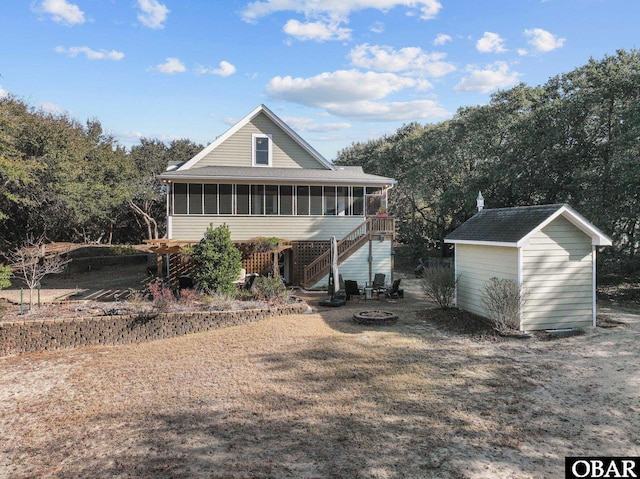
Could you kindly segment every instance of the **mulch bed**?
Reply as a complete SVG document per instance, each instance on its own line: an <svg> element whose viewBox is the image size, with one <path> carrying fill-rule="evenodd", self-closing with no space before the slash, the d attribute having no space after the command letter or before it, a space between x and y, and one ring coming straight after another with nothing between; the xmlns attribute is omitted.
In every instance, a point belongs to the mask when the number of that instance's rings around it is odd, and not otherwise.
<svg viewBox="0 0 640 479"><path fill-rule="evenodd" d="M500 341L505 340L493 327L490 321L485 318L463 310L452 308L450 309L432 309L419 312L418 317L433 324L441 331L453 334L464 336L477 341Z"/></svg>

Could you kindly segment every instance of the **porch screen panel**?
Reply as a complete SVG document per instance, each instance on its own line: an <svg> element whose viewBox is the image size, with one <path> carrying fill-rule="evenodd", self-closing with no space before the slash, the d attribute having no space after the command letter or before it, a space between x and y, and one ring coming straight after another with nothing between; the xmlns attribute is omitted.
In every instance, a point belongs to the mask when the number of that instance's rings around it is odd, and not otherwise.
<svg viewBox="0 0 640 479"><path fill-rule="evenodd" d="M236 214L243 215L249 215L249 185L236 185Z"/></svg>
<svg viewBox="0 0 640 479"><path fill-rule="evenodd" d="M187 184L181 183L173 183L173 214L187 214Z"/></svg>
<svg viewBox="0 0 640 479"><path fill-rule="evenodd" d="M251 214L256 215L265 215L264 202L264 185L251 185L251 203L252 207L251 210Z"/></svg>
<svg viewBox="0 0 640 479"><path fill-rule="evenodd" d="M202 195L203 191L203 184L189 184L189 214L195 215L199 215L203 213L203 199Z"/></svg>
<svg viewBox="0 0 640 479"><path fill-rule="evenodd" d="M309 207L309 199L310 187L306 186L297 186L297 215L309 215L310 210Z"/></svg>
<svg viewBox="0 0 640 479"><path fill-rule="evenodd" d="M270 215L278 215L278 185L265 185L265 214Z"/></svg>
<svg viewBox="0 0 640 479"><path fill-rule="evenodd" d="M233 188L231 184L219 184L219 214L229 215L232 214L232 208Z"/></svg>
<svg viewBox="0 0 640 479"><path fill-rule="evenodd" d="M323 215L336 215L336 186L324 186L324 206Z"/></svg>
<svg viewBox="0 0 640 479"><path fill-rule="evenodd" d="M337 215L350 215L349 200L349 187L337 187Z"/></svg>
<svg viewBox="0 0 640 479"><path fill-rule="evenodd" d="M204 184L204 214L211 215L218 214L218 184Z"/></svg>
<svg viewBox="0 0 640 479"><path fill-rule="evenodd" d="M351 206L352 215L364 215L364 187L353 187L352 208Z"/></svg>
<svg viewBox="0 0 640 479"><path fill-rule="evenodd" d="M322 187L321 186L310 186L310 215L323 215Z"/></svg>
<svg viewBox="0 0 640 479"><path fill-rule="evenodd" d="M293 215L293 186L280 186L280 215Z"/></svg>

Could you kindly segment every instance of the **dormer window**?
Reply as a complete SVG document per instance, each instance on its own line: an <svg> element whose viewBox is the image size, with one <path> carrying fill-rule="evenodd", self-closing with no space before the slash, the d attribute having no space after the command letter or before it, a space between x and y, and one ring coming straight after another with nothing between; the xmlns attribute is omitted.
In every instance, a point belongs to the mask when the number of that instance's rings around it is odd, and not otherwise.
<svg viewBox="0 0 640 479"><path fill-rule="evenodd" d="M272 142L271 135L257 134L253 134L252 137L253 141L252 154L253 166L271 166L272 162Z"/></svg>

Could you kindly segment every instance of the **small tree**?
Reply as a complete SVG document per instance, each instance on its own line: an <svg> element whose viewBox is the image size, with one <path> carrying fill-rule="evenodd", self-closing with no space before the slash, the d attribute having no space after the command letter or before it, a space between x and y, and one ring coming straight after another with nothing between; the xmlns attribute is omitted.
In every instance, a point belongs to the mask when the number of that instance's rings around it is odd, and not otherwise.
<svg viewBox="0 0 640 479"><path fill-rule="evenodd" d="M232 294L236 291L233 282L238 278L242 265L240 252L232 243L228 226L224 224L216 228L210 225L205 233L204 237L199 244L193 247L192 256L194 263L193 278L199 288L206 293L221 293Z"/></svg>
<svg viewBox="0 0 640 479"><path fill-rule="evenodd" d="M519 329L520 313L526 301L526 294L515 281L493 277L485 285L482 303L487 311L492 322L496 330L503 331L510 329Z"/></svg>
<svg viewBox="0 0 640 479"><path fill-rule="evenodd" d="M69 258L65 259L58 254L46 257L44 241L44 236L37 239L29 238L23 243L21 247L10 252L8 257L17 277L24 282L29 289L29 302L32 307L33 303L33 291L44 277L50 274L55 274L63 272L66 265L72 260Z"/></svg>
<svg viewBox="0 0 640 479"><path fill-rule="evenodd" d="M455 299L455 292L459 277L456 277L453 269L440 266L425 268L422 278L422 288L427 298L438 305L441 309L448 309L453 306Z"/></svg>

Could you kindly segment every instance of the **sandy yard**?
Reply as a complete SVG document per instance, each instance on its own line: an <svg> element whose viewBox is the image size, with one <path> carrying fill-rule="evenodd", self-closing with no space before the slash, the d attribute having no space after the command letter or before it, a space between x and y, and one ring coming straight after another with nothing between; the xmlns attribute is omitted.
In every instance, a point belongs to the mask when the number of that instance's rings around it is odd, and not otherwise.
<svg viewBox="0 0 640 479"><path fill-rule="evenodd" d="M431 320L414 282L406 281L407 298L392 302L352 302L348 307L318 310L316 300L313 314L270 318L256 323L145 344L91 348L0 358L0 478L188 478L562 478L565 455L640 455L640 315L606 310L602 312L626 325L595 329L583 335L551 340L476 338L450 332ZM397 312L401 317L397 325L380 327L357 325L350 320L354 311L377 308Z"/></svg>

